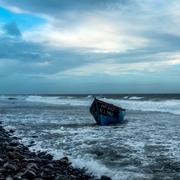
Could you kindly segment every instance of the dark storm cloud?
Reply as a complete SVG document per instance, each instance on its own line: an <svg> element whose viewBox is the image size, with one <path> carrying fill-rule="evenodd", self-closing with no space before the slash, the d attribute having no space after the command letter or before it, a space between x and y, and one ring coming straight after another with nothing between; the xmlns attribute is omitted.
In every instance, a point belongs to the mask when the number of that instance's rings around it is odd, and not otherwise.
<svg viewBox="0 0 180 180"><path fill-rule="evenodd" d="M21 33L18 27L17 26L16 22L9 22L11 23L5 24L3 28L5 32L9 35L14 36L19 36L20 38L21 34Z"/></svg>
<svg viewBox="0 0 180 180"><path fill-rule="evenodd" d="M64 91L68 91L68 83L71 84L72 91L79 92L83 89L79 85L86 82L86 91L90 88L88 82L96 82L91 87L92 89L102 89L102 81L115 83L107 90L118 89L116 84L122 85L123 81L127 83L124 87L124 91L133 88L132 82L137 82L156 81L158 75L160 77L157 84L167 76L167 88L172 79L176 80L175 84L179 84L179 65L173 66L163 73L159 73L162 67L158 66L157 72L153 73L144 71L142 76L138 75L138 71L141 67L135 72L128 71L128 66L139 62L148 63L162 61L166 62L170 60L168 55L175 55L180 53L180 38L178 29L178 25L175 20L178 13L171 5L174 3L159 0L158 2L154 0L147 1L129 0L22 0L0 0L3 7L23 17L26 13L30 16L34 14L44 18L47 24L46 29L36 22L32 30L27 22L27 32L20 32L17 24L10 23L5 25L3 29L4 33L0 34L0 79L2 84L7 87L15 88L17 86L25 90L30 90L34 87L38 90L48 89L53 90L57 83L57 91L61 86L65 86ZM59 74L63 76L63 72L67 70L71 71L75 68L81 67L90 63L96 68L96 64L111 64L126 64L129 75L122 75L120 69L115 78L104 73L102 68L97 77L96 73L86 77L76 77L70 73L70 78L64 74L64 83L62 79L54 79L48 80L48 77L54 77L53 75ZM107 53L94 50L99 50L99 42L95 41L95 45L91 46L91 37L94 38L101 36L101 31L105 44L109 48ZM33 31L39 31L44 37L48 37L47 33L51 33L55 36L47 43L46 39L33 35ZM64 41L57 41L58 47L51 45L59 39L64 38ZM117 45L118 43L127 44L127 49ZM155 91L158 85L155 85L149 89ZM86 36L90 35L89 39L81 35L85 31ZM28 87L23 87L24 82L29 82ZM25 37L28 33L32 33L29 39ZM122 37L122 41L116 41L116 38ZM70 42L67 46L63 46L66 42ZM75 46L71 46L71 42L75 42ZM130 42L133 38L138 41ZM174 71L177 73L171 78ZM83 41L75 41L81 39L82 37ZM133 81L127 79L132 77ZM36 38L41 41L34 41ZM52 80L54 85L50 85ZM79 83L77 88L76 81ZM54 30L58 32L53 34ZM91 32L91 25L93 27ZM112 49L117 46L118 48Z"/></svg>
<svg viewBox="0 0 180 180"><path fill-rule="evenodd" d="M146 35L148 38L152 40L152 45L153 45L158 47L159 45L160 50L163 51L175 51L180 50L180 36L175 34L165 33L150 33Z"/></svg>
<svg viewBox="0 0 180 180"><path fill-rule="evenodd" d="M0 37L0 67L1 77L4 76L8 76L14 74L19 74L23 73L28 75L29 74L47 74L45 75L51 74L76 67L80 66L89 62L92 62L97 60L90 56L87 56L87 54L83 54L79 53L72 49L61 49L56 50L49 48L46 47L41 44L24 41L23 39L9 36L5 35Z"/></svg>
<svg viewBox="0 0 180 180"><path fill-rule="evenodd" d="M7 1L3 3L13 6L16 6L24 10L31 11L38 13L43 13L51 15L56 15L62 12L71 11L77 11L81 10L86 11L91 10L95 10L110 9L118 6L121 5L127 4L130 0L37 0L39 1L35 0L15 0L17 1L11 0L5 0Z"/></svg>
<svg viewBox="0 0 180 180"><path fill-rule="evenodd" d="M159 32L152 31L150 32L146 32L142 33L142 36L146 37L148 39L148 43L143 47L132 50L127 51L129 52L121 53L110 53L106 55L106 58L110 58L118 60L118 59L122 61L120 62L127 63L146 62L150 61L154 62L163 61L169 60L169 56L168 58L167 54L170 53L168 54L175 53L173 54L180 53L180 37L179 35L162 32L161 33ZM167 55L163 55L164 52Z"/></svg>
<svg viewBox="0 0 180 180"><path fill-rule="evenodd" d="M14 74L38 75L38 74L47 76L67 70L75 68L90 63L102 63L105 61L113 60L113 62L122 63L127 63L127 64L151 61L163 61L169 58L165 56L156 56L160 53L175 52L179 52L180 38L173 36L165 34L160 36L154 34L150 36L152 40L149 46L140 49L130 50L125 53L87 53L89 52L82 53L73 49L68 48L55 50L55 49L45 47L41 44L24 41L23 39L9 36L0 36L0 63L5 65L1 70L1 76L8 76Z"/></svg>

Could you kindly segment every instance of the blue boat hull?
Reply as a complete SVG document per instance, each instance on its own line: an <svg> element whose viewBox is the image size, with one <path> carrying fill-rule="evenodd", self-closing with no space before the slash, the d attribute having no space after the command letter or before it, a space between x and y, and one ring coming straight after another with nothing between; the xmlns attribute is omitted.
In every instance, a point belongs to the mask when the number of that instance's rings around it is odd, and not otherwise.
<svg viewBox="0 0 180 180"><path fill-rule="evenodd" d="M102 101L95 99L92 104L90 108L90 111L96 121L98 125L103 125L101 126L114 124L121 123L124 121L125 113L126 112L125 109L118 107L108 103L106 103Z"/></svg>
<svg viewBox="0 0 180 180"><path fill-rule="evenodd" d="M103 115L100 115L99 120L100 118L99 122L100 120L100 125L104 125L102 126L106 125L104 126L113 124L122 123L124 121L125 113L125 111L120 111L119 113L119 117L117 118L115 118Z"/></svg>

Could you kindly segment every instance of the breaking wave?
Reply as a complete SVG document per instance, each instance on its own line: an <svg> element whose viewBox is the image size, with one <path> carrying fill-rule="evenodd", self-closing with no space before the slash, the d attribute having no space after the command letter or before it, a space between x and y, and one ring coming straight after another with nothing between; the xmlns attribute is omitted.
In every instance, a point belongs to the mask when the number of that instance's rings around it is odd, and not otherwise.
<svg viewBox="0 0 180 180"><path fill-rule="evenodd" d="M143 97L133 96L131 97L130 97L127 99L134 100L138 100L143 99Z"/></svg>
<svg viewBox="0 0 180 180"><path fill-rule="evenodd" d="M79 98L75 98L68 96L63 96L65 97L59 96L52 96L54 97L50 96L30 96L25 99L28 101L35 102L44 103L58 105L63 105L80 106L88 106L90 102L85 99Z"/></svg>
<svg viewBox="0 0 180 180"><path fill-rule="evenodd" d="M108 99L107 101L115 104L119 106L124 106L122 107L129 110L146 111L161 112L165 112L179 115L180 113L180 100L165 100L161 101L145 100L140 100L142 101L136 100L132 100L134 101L127 99L129 100L122 100Z"/></svg>
<svg viewBox="0 0 180 180"><path fill-rule="evenodd" d="M165 112L179 115L180 113L180 100L171 99L167 100L161 100L157 101L153 100L142 100L143 97L137 97L133 96L131 97L127 97L119 99L101 98L100 99L104 100L110 103L113 103L124 108L128 110L146 111L161 112ZM90 106L91 102L92 104L93 97L85 97L81 98L77 97L72 97L70 98L66 96L52 96L54 97L48 96L29 96L25 99L28 101L34 102L52 104L57 105L61 105L80 106Z"/></svg>

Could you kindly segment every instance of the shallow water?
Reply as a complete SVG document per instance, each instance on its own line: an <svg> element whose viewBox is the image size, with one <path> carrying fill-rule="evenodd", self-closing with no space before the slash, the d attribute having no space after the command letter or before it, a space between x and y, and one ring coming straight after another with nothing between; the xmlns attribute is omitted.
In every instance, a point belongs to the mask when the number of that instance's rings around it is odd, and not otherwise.
<svg viewBox="0 0 180 180"><path fill-rule="evenodd" d="M76 167L86 167L88 171L98 176L104 174L110 176L114 179L158 179L168 178L173 179L180 178L180 143L179 139L180 135L180 101L179 96L175 97L163 96L164 97L154 96L131 96L122 96L100 97L100 98L117 105L121 105L127 109L126 123L108 127L97 126L93 118L90 114L88 109L93 99L93 96L81 96L77 97L65 96L15 96L14 98L7 96L0 96L0 117L7 129L12 128L16 129L16 135L21 138L22 142L27 145L31 145L31 150L35 151L42 150L46 150L54 155L54 158L60 158L63 156L68 156Z"/></svg>

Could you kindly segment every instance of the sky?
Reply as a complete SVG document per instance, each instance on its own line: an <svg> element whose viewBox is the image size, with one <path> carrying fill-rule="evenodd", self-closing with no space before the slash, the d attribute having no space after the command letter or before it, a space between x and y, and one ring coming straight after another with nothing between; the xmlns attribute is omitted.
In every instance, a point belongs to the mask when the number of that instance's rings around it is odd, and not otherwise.
<svg viewBox="0 0 180 180"><path fill-rule="evenodd" d="M20 94L49 93L70 94L83 93L87 94L122 93L180 93L180 0L174 0L84 0L0 0L0 94Z"/></svg>

